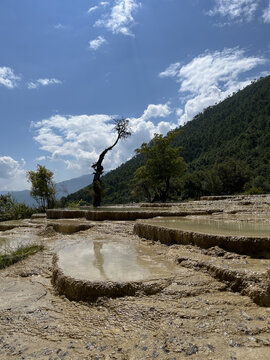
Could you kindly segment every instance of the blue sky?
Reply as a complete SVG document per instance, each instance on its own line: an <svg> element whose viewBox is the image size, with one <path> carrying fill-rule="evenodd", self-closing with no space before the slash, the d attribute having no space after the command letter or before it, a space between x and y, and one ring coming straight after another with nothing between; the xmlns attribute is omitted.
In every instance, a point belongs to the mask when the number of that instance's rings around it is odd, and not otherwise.
<svg viewBox="0 0 270 360"><path fill-rule="evenodd" d="M108 1L86 0L0 0L0 116L1 122L0 143L0 190L21 190L29 187L25 176L26 170L35 170L38 162L54 172L56 182L91 173L91 165L97 158L100 151L114 142L112 119L118 117L129 118L133 136L118 144L104 161L105 170L113 169L134 155L134 149L152 138L155 133L166 133L170 130L189 121L199 112L247 85L253 80L270 74L270 0L112 0Z"/></svg>

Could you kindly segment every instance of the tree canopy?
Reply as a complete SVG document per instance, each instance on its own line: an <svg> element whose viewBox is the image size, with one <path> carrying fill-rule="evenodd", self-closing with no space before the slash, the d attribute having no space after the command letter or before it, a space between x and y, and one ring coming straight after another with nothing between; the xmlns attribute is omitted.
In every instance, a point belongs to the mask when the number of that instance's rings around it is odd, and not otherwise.
<svg viewBox="0 0 270 360"><path fill-rule="evenodd" d="M44 166L37 164L37 171L28 171L27 174L28 181L31 182L31 190L30 194L37 202L42 211L45 211L45 209L53 206L55 200L55 196L56 190L53 181L53 173Z"/></svg>
<svg viewBox="0 0 270 360"><path fill-rule="evenodd" d="M183 159L180 155L181 147L173 147L172 145L178 135L178 132L169 132L165 137L160 134L155 134L154 138L148 143L143 143L140 149L136 149L136 152L143 155L146 159L146 163L135 171L133 182L134 190L136 192L140 195L144 194L145 198L149 201L167 201L171 187L171 181L182 176L186 168L186 165Z"/></svg>

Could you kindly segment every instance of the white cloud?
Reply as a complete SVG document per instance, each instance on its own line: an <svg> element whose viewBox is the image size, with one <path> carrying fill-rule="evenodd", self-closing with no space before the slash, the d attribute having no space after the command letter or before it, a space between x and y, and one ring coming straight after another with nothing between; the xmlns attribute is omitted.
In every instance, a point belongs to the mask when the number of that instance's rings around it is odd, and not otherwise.
<svg viewBox="0 0 270 360"><path fill-rule="evenodd" d="M184 112L182 108L177 108L176 111L175 110L177 116L180 117L182 116L183 112Z"/></svg>
<svg viewBox="0 0 270 360"><path fill-rule="evenodd" d="M10 89L12 89L17 86L18 83L21 78L20 77L20 76L15 75L13 70L9 67L0 67L0 85L2 85Z"/></svg>
<svg viewBox="0 0 270 360"><path fill-rule="evenodd" d="M54 28L57 30L65 30L69 29L69 26L61 24L62 23L57 23L59 24L54 25Z"/></svg>
<svg viewBox="0 0 270 360"><path fill-rule="evenodd" d="M96 161L100 153L114 142L116 135L113 129L114 125L112 121L115 116L102 114L92 115L66 116L57 115L33 124L32 127L36 132L34 139L39 144L41 149L49 153L51 160L64 162L69 170L76 169L77 174L84 174L91 170L91 164ZM149 119L154 118L163 118L171 113L167 104L163 105L162 104L154 105L151 103L140 118L130 118L130 128L132 133L131 137L118 143L117 147L106 156L104 163L106 170L110 170L116 167L134 155L134 149L140 147L143 142L147 142L152 138L155 133L160 133L165 134L177 125L165 121L161 121L156 124Z"/></svg>
<svg viewBox="0 0 270 360"><path fill-rule="evenodd" d="M207 13L211 16L218 15L234 21L251 21L253 18L256 10L258 6L258 0L214 0L215 4L214 8Z"/></svg>
<svg viewBox="0 0 270 360"><path fill-rule="evenodd" d="M47 78L42 79L42 78L34 81L28 82L27 85L28 89L36 89L40 87L41 86L49 86L58 84L62 84L63 83L59 80L54 78L49 79Z"/></svg>
<svg viewBox="0 0 270 360"><path fill-rule="evenodd" d="M29 188L29 184L27 183L26 174L26 170L24 169L25 163L23 159L21 159L21 162L15 160L9 156L2 156L0 159L0 189L1 191L24 190L25 188Z"/></svg>
<svg viewBox="0 0 270 360"><path fill-rule="evenodd" d="M259 77L265 77L270 75L270 72L268 71L261 71L259 75Z"/></svg>
<svg viewBox="0 0 270 360"><path fill-rule="evenodd" d="M226 49L222 51L218 51L211 53L205 53L195 58L190 62L180 68L174 77L180 85L179 89L184 107L184 112L180 115L179 122L181 125L192 119L198 113L207 107L222 100L234 92L244 87L250 83L251 79L247 78L241 81L240 77L243 73L251 70L259 65L266 63L266 59L259 57L245 56L244 51L239 49ZM169 70L171 66L162 73L168 73L167 76L171 76Z"/></svg>
<svg viewBox="0 0 270 360"><path fill-rule="evenodd" d="M266 23L270 23L270 0L268 6L268 7L264 9L262 17L264 22Z"/></svg>
<svg viewBox="0 0 270 360"><path fill-rule="evenodd" d="M141 118L143 121L147 120L151 118L166 117L170 115L171 113L171 111L168 105L169 104L157 104L159 105L150 104L144 112Z"/></svg>
<svg viewBox="0 0 270 360"><path fill-rule="evenodd" d="M89 8L88 12L89 14L93 12L99 8L99 6L94 6L90 8Z"/></svg>
<svg viewBox="0 0 270 360"><path fill-rule="evenodd" d="M91 41L89 41L89 45L90 49L95 50L95 51L99 49L102 45L107 43L107 41L104 37L100 36L97 37L97 38Z"/></svg>
<svg viewBox="0 0 270 360"><path fill-rule="evenodd" d="M41 156L37 158L36 157L36 161L42 161L46 160L46 156Z"/></svg>
<svg viewBox="0 0 270 360"><path fill-rule="evenodd" d="M92 14L91 13L96 11L97 10L101 7L105 7L110 4L108 3L110 2L104 1L102 1L98 4L100 5L93 6L89 8L88 13L88 14Z"/></svg>
<svg viewBox="0 0 270 360"><path fill-rule="evenodd" d="M181 66L181 63L179 62L175 63L174 63L170 65L167 69L159 74L160 77L175 77L177 74Z"/></svg>
<svg viewBox="0 0 270 360"><path fill-rule="evenodd" d="M134 23L133 13L139 8L140 4L135 0L114 0L114 6L112 6L110 13L105 14L102 18L96 21L95 26L101 27L105 27L106 29L110 31L114 34L121 34L126 35L133 36L132 32L131 32L130 28Z"/></svg>

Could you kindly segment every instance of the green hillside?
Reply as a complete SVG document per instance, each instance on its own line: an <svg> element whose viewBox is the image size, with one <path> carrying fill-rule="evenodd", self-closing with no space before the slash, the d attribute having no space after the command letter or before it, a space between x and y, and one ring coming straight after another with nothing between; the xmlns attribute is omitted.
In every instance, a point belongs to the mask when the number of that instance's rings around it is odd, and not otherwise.
<svg viewBox="0 0 270 360"><path fill-rule="evenodd" d="M183 132L178 137L175 145L184 147L181 154L188 165L188 173L176 192L179 197L185 192L190 195L190 188L198 186L199 190L198 195L230 192L229 193L237 192L241 189L255 188L265 192L270 192L270 75L252 83L244 89L229 97L219 104L208 108L182 127ZM137 200L131 196L130 182L136 169L143 164L144 160L141 156L136 156L116 169L106 174L103 178L105 191L104 198L104 203L124 203ZM89 186L67 197L64 202L83 200L89 201ZM236 184L238 181L240 185L235 187L217 186L218 180L215 179L222 174Z"/></svg>

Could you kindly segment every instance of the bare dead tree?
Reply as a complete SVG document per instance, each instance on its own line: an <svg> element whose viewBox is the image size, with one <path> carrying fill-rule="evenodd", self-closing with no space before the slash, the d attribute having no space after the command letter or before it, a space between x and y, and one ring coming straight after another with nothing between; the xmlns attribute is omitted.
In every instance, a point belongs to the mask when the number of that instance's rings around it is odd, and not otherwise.
<svg viewBox="0 0 270 360"><path fill-rule="evenodd" d="M94 168L93 189L94 193L93 202L93 206L96 207L100 206L101 202L102 190L102 184L101 177L103 173L104 167L103 169L102 163L107 152L113 149L117 144L120 139L125 139L131 135L131 133L129 129L129 120L127 119L121 118L123 119L115 119L113 120L115 124L114 129L117 133L117 137L115 141L111 146L107 148L100 154L97 162L92 165L93 170Z"/></svg>

